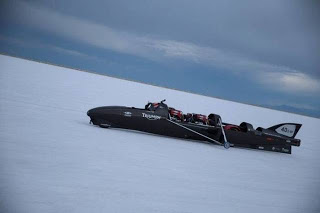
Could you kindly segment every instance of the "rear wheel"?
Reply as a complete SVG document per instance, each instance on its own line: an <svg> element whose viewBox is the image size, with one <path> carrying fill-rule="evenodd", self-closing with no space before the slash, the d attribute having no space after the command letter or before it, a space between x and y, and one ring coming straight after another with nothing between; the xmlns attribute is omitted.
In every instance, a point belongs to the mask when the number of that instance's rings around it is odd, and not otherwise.
<svg viewBox="0 0 320 213"><path fill-rule="evenodd" d="M230 143L226 141L224 144L224 148L226 149L229 149L230 147Z"/></svg>

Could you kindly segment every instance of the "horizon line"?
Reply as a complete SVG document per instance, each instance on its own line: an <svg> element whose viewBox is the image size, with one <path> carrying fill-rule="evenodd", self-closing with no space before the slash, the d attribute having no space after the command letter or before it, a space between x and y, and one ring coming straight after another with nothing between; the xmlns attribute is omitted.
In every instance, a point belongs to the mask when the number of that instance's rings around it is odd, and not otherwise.
<svg viewBox="0 0 320 213"><path fill-rule="evenodd" d="M266 106L259 105L242 102L238 101L230 100L223 98L210 95L201 94L196 92L185 90L169 87L159 85L151 83L143 82L144 81L135 80L123 77L119 77L108 74L97 73L96 71L88 70L69 66L55 63L51 62L38 60L31 57L29 58L12 54L8 53L0 52L0 55L16 58L24 60L32 61L33 62L45 64L58 67L65 68L82 72L104 76L121 80L123 80L142 84L161 88L168 89L191 94L198 95L206 97L213 98L225 101L247 105L256 107L261 108L277 111L293 114L307 117L312 118L319 119L320 121L320 118L307 115L304 114L291 112L283 110L274 109L270 107Z"/></svg>

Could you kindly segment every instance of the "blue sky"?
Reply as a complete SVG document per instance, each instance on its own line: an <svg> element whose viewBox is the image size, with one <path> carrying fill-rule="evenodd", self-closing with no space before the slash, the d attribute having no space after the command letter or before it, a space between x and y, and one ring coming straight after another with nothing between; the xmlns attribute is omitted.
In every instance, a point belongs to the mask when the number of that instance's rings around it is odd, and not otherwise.
<svg viewBox="0 0 320 213"><path fill-rule="evenodd" d="M0 52L93 71L114 76L141 81L245 103L265 106L320 117L320 53L320 30L316 23L320 18L320 5L315 1L276 0L264 1L213 1L206 0L194 1L170 0L155 1L147 0L127 1L121 0L115 1L85 0L53 1L10 1L5 0L0 2Z"/></svg>

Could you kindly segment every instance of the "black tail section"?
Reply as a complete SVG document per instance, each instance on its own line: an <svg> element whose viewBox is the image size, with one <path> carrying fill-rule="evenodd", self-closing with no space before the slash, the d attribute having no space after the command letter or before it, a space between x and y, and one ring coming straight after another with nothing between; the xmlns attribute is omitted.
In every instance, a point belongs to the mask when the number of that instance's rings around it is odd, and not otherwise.
<svg viewBox="0 0 320 213"><path fill-rule="evenodd" d="M279 134L283 135L290 138L295 138L296 135L300 129L302 125L303 124L291 123L283 123L267 128L270 130L272 130L278 133Z"/></svg>

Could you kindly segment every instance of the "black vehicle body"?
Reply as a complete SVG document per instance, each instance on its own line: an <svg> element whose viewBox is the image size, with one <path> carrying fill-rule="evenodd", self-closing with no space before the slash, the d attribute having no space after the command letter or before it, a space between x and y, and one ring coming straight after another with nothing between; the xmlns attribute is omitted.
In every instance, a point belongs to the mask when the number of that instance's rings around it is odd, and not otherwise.
<svg viewBox="0 0 320 213"><path fill-rule="evenodd" d="M267 129L261 128L254 129L251 124L244 122L238 126L233 124L222 123L220 115L210 114L208 117L208 123L204 124L199 122L191 122L183 120L179 120L171 117L167 105L162 102L155 108L149 102L144 109L132 107L116 106L109 106L93 108L87 112L91 122L95 125L106 128L110 127L134 130L173 137L181 138L204 141L226 146L228 142L231 146L257 149L291 154L291 146L300 146L300 139L294 139L302 124L289 123L279 124Z"/></svg>

